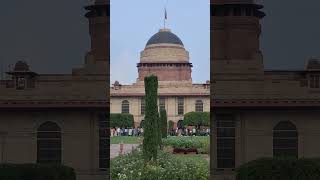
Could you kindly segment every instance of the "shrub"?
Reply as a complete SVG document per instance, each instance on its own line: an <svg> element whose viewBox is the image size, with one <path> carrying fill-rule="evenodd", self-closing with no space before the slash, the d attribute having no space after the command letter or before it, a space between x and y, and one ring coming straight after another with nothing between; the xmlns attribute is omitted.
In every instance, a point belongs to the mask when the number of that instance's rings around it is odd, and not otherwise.
<svg viewBox="0 0 320 180"><path fill-rule="evenodd" d="M76 180L76 176L74 171L72 168L60 165L51 165L29 164L1 164L0 167L0 180Z"/></svg>
<svg viewBox="0 0 320 180"><path fill-rule="evenodd" d="M195 180L193 179L202 180L208 180L209 176L209 167L208 162L204 159L198 160L200 159L194 160L179 158L171 154L160 151L156 162L150 162L145 165L142 157L142 153L138 151L134 151L133 153L122 156L117 157L111 161L111 180L121 180L125 179L130 180L132 179L137 180L183 180Z"/></svg>
<svg viewBox="0 0 320 180"><path fill-rule="evenodd" d="M174 148L196 148L201 152L199 153L208 154L209 152L209 145L210 145L209 141L209 137L195 137L183 136L179 137L173 136L174 137L169 137L165 139L163 139L163 145L166 146L171 146Z"/></svg>
<svg viewBox="0 0 320 180"><path fill-rule="evenodd" d="M285 158L261 158L247 163L239 167L236 172L236 180L257 180L255 179L262 180L316 180L320 179L320 163L319 159L307 159Z"/></svg>
<svg viewBox="0 0 320 180"><path fill-rule="evenodd" d="M165 109L160 111L160 116L161 130L162 138L166 138L167 136L167 114Z"/></svg>
<svg viewBox="0 0 320 180"><path fill-rule="evenodd" d="M112 113L111 115L110 113L110 127L118 127L122 128L123 126L123 128L132 127L134 126L134 119L133 115L129 114L116 113Z"/></svg>
<svg viewBox="0 0 320 180"><path fill-rule="evenodd" d="M144 77L145 89L146 107L145 112L144 129L143 150L144 159L146 162L149 161L153 159L157 159L157 154L159 143L160 145L161 137L159 125L159 116L157 103L157 99L158 81L156 76L155 76Z"/></svg>

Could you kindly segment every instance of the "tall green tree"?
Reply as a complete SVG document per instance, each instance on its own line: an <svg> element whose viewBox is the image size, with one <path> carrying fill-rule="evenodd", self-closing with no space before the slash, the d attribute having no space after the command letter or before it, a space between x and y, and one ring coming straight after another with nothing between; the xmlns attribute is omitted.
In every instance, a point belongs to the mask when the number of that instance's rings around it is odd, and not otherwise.
<svg viewBox="0 0 320 180"><path fill-rule="evenodd" d="M157 96L158 88L158 81L157 77L152 75L144 78L145 92L145 98L146 102L145 111L144 130L143 149L143 155L145 162L147 162L153 160L155 161L157 158L157 153L159 145L159 131L157 130L159 127L158 125L159 117L157 101L158 95Z"/></svg>
<svg viewBox="0 0 320 180"><path fill-rule="evenodd" d="M162 138L166 138L167 136L167 114L165 109L164 109L160 111L160 123L162 124L161 126L161 130Z"/></svg>

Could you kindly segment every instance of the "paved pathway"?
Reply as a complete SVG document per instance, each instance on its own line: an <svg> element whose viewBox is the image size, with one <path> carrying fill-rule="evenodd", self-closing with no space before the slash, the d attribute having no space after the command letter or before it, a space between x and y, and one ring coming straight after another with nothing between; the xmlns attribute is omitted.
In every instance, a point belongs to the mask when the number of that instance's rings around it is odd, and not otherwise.
<svg viewBox="0 0 320 180"><path fill-rule="evenodd" d="M111 144L110 151L110 158L112 159L118 156L120 152L120 144ZM131 152L132 150L137 148L139 144L124 144L124 154Z"/></svg>

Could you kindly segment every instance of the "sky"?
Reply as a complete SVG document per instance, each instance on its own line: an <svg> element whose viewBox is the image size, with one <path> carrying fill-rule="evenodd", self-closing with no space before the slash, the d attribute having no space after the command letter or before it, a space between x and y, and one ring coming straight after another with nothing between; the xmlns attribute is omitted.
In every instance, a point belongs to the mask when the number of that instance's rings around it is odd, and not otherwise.
<svg viewBox="0 0 320 180"><path fill-rule="evenodd" d="M9 64L13 64L19 60L27 61L33 71L40 73L70 73L72 68L80 67L84 62L85 53L90 49L90 40L88 32L88 24L83 7L88 4L88 0L74 0L70 1L62 0L30 0L26 1L16 0L0 1L0 75L6 70ZM262 4L266 6L263 10L267 15L262 21L261 47L264 57L265 69L302 69L306 60L310 57L320 57L320 26L318 22L320 15L320 0L309 0L305 2L288 0L265 0ZM139 60L139 54L143 49L148 39L163 26L163 14L164 0L111 0L111 53L112 81L116 79L125 82L131 83L135 81L137 76L136 64ZM208 52L209 34L209 11L208 0L168 0L168 27L181 38L186 48L190 53L190 60L193 64L193 82L203 82L209 78ZM114 68L121 66L125 69ZM130 78L121 79L125 76Z"/></svg>
<svg viewBox="0 0 320 180"><path fill-rule="evenodd" d="M111 75L110 82L117 80L122 84L129 84L135 82L138 76L136 64L140 61L140 53L144 48L149 38L156 33L163 27L165 0L111 0L111 37L110 41L111 45ZM202 0L198 1L192 0L168 0L167 6L167 17L166 28L168 28L181 39L186 49L190 55L190 62L193 64L192 75L193 82L199 83L203 83L210 79L210 13L209 0Z"/></svg>

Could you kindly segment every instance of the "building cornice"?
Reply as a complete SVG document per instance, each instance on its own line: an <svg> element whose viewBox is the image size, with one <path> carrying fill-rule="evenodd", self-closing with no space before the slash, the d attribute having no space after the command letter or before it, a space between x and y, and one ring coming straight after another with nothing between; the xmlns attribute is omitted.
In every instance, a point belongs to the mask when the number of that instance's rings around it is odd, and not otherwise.
<svg viewBox="0 0 320 180"><path fill-rule="evenodd" d="M210 94L211 93L158 93L159 96L208 96L209 98ZM140 97L144 96L144 93L111 93L110 97Z"/></svg>

